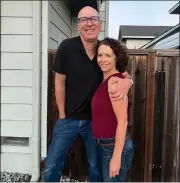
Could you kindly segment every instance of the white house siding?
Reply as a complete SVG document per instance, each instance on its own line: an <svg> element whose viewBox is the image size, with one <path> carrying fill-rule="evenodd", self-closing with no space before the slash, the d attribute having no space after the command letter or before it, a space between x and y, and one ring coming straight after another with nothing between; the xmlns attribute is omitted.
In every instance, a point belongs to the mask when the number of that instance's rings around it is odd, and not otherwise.
<svg viewBox="0 0 180 183"><path fill-rule="evenodd" d="M150 41L152 40L144 39L127 39L126 42L126 47L129 49L138 49L142 46L149 42Z"/></svg>
<svg viewBox="0 0 180 183"><path fill-rule="evenodd" d="M99 34L99 38L98 36L99 40L100 40L104 39L107 35L108 37L108 31L109 13L108 15L109 11L109 1L103 1L100 5L99 9L100 15L102 22L102 30ZM72 20L72 36L74 37L79 35L79 32L77 30L77 17L73 17Z"/></svg>
<svg viewBox="0 0 180 183"><path fill-rule="evenodd" d="M1 171L6 171L26 173L31 173L32 152L31 147L32 123L32 42L33 32L32 28L33 16L33 12L32 1L1 1L1 137L19 137L30 142L26 144L21 143L21 146L14 144L15 142L9 141L13 139L3 138L5 144L2 143L1 154ZM5 140L9 140L8 142Z"/></svg>

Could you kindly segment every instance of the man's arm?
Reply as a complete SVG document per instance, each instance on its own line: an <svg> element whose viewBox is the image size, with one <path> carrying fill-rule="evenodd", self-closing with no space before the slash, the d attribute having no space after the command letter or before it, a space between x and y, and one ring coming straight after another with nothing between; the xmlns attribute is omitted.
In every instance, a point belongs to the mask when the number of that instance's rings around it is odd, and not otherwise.
<svg viewBox="0 0 180 183"><path fill-rule="evenodd" d="M59 118L65 118L66 114L65 113L65 83L67 72L66 74L67 58L66 54L67 46L67 41L65 40L63 41L62 41L58 48L54 61L53 68L54 73L55 71L55 93L56 101L59 111Z"/></svg>
<svg viewBox="0 0 180 183"><path fill-rule="evenodd" d="M65 110L65 82L66 76L62 74L56 73L55 76L55 93L56 101L59 111L59 118L64 118L66 117Z"/></svg>
<svg viewBox="0 0 180 183"><path fill-rule="evenodd" d="M116 100L120 100L127 96L130 88L131 88L132 84L133 84L131 79L130 78L128 73L126 72L124 72L123 75L125 78L113 77L112 78L110 81L108 90L109 94L110 95L112 99Z"/></svg>
<svg viewBox="0 0 180 183"><path fill-rule="evenodd" d="M123 72L122 75L126 78L131 78L131 77L127 71Z"/></svg>
<svg viewBox="0 0 180 183"><path fill-rule="evenodd" d="M123 78L127 78L131 80L131 81L133 85L133 79L132 78L126 70L124 73L121 74L125 77Z"/></svg>

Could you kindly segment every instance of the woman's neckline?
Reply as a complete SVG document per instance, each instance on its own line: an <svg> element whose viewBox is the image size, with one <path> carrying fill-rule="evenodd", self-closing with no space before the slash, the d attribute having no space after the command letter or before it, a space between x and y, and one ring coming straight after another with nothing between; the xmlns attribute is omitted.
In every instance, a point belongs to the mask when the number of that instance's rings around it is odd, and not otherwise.
<svg viewBox="0 0 180 183"><path fill-rule="evenodd" d="M102 83L103 83L109 79L111 77L115 75L120 74L120 72L116 72L112 74L102 81Z"/></svg>

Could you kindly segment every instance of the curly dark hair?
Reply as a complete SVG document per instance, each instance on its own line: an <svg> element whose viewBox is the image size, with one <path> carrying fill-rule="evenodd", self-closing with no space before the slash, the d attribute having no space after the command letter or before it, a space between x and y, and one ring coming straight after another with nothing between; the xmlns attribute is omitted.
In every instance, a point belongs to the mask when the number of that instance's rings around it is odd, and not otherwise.
<svg viewBox="0 0 180 183"><path fill-rule="evenodd" d="M118 71L122 73L125 72L126 68L128 64L129 57L127 53L127 49L126 46L121 43L117 40L112 38L106 37L106 38L98 42L97 46L96 47L96 52L98 52L98 48L102 45L110 46L110 47L113 51L116 57L116 67Z"/></svg>

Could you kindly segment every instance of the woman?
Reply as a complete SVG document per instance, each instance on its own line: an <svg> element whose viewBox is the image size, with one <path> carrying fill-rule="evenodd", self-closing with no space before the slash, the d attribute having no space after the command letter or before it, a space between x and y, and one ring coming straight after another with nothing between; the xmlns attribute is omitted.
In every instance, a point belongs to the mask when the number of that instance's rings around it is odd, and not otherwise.
<svg viewBox="0 0 180 183"><path fill-rule="evenodd" d="M126 181L128 171L132 163L133 151L133 143L131 139L128 134L127 129L128 122L127 121L127 115L128 97L123 102L118 100L114 101L110 96L108 92L108 88L110 87L114 77L118 77L123 78L122 72L126 69L128 62L128 57L125 49L116 39L106 38L98 44L97 51L97 62L103 73L103 81L98 88L95 93L92 102L92 128L94 137L98 147L99 159L101 166L103 181L108 182L121 182Z"/></svg>

